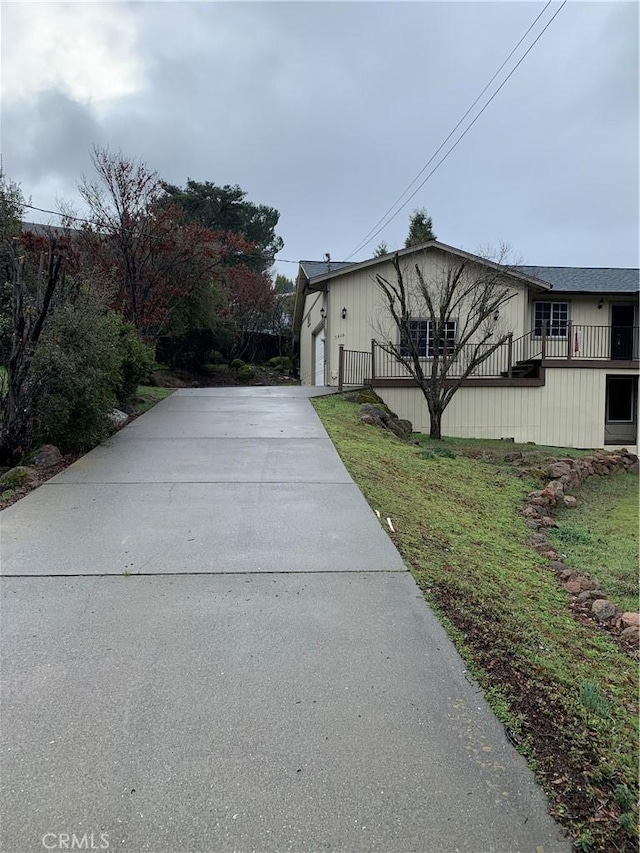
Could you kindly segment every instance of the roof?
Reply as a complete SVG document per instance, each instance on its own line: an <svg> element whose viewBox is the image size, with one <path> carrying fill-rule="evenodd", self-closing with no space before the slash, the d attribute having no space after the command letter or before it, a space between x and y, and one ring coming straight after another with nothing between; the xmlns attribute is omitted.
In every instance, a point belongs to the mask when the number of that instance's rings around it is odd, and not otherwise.
<svg viewBox="0 0 640 853"><path fill-rule="evenodd" d="M301 261L300 266L310 285L316 287L325 280L332 279L356 269L363 269L378 265L379 263L388 261L395 256L402 258L422 251L436 249L460 258L464 261L481 264L498 270L501 265L496 262L443 243L435 240L431 240L424 243L405 248L358 262L329 262ZM530 276L521 268L504 266L505 273L541 290L549 290L550 285L543 280Z"/></svg>
<svg viewBox="0 0 640 853"><path fill-rule="evenodd" d="M640 291L640 278L638 269L628 268L553 267L539 266L518 266L517 269L525 274L550 284L555 292L574 292L599 294L616 293L636 293Z"/></svg>
<svg viewBox="0 0 640 853"><path fill-rule="evenodd" d="M304 260L299 262L307 279L309 279L345 268L349 266L353 266L355 262L330 261L332 262L322 261L312 261Z"/></svg>

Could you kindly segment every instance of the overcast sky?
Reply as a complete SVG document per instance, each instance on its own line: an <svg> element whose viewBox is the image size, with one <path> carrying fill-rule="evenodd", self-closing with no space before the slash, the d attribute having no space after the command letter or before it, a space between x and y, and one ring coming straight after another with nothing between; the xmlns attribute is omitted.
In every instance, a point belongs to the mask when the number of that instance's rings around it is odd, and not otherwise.
<svg viewBox="0 0 640 853"><path fill-rule="evenodd" d="M171 183L184 184L188 178L241 185L251 200L275 206L281 213L278 231L286 243L279 259L346 259L424 165L546 4L542 3L275 2L244 3L2 3L2 80L1 145L5 174L18 181L34 205L54 209L58 197L78 202L76 183L90 168L88 152L94 142L142 159ZM473 251L505 241L522 262L541 265L638 266L638 4L569 1L461 143L403 211L353 259L368 258L382 238L391 249L403 245L412 209L427 207L439 240ZM526 41L518 57L560 5L554 1ZM293 278L296 265L280 262L278 268ZM38 222L48 217L29 213Z"/></svg>

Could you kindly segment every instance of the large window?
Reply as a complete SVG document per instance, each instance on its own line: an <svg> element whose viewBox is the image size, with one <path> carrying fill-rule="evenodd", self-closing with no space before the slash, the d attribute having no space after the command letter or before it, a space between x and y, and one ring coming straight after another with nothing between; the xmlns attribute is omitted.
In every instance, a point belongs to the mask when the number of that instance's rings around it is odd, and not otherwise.
<svg viewBox="0 0 640 853"><path fill-rule="evenodd" d="M432 324L430 320L421 319L409 320L409 331L413 342L417 349L418 353L421 358L432 358L434 354L434 350L436 343L432 329ZM450 351L454 348L456 339L456 321L445 321L445 327L437 345L439 355L443 354L445 350ZM401 347L402 356L406 356L410 353L403 347Z"/></svg>
<svg viewBox="0 0 640 853"><path fill-rule="evenodd" d="M547 336L555 338L566 338L567 334L568 312L568 303L562 302L535 302L534 327L534 335L537 337L542 337L544 325L546 322Z"/></svg>

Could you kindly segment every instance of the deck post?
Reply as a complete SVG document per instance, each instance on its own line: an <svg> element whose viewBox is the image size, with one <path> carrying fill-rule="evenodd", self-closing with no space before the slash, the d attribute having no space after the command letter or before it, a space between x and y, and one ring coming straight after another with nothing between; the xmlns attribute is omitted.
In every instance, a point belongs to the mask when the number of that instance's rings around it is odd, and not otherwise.
<svg viewBox="0 0 640 853"><path fill-rule="evenodd" d="M567 359L571 359L573 352L573 329L572 322L568 320L567 327Z"/></svg>
<svg viewBox="0 0 640 853"><path fill-rule="evenodd" d="M513 357L513 333L508 334L508 369L507 376L508 374L508 379L512 379Z"/></svg>
<svg viewBox="0 0 640 853"><path fill-rule="evenodd" d="M371 383L373 383L376 377L375 372L375 355L376 343L375 339L371 339Z"/></svg>
<svg viewBox="0 0 640 853"><path fill-rule="evenodd" d="M339 345L338 373L338 390L342 393L344 382L344 345Z"/></svg>
<svg viewBox="0 0 640 853"><path fill-rule="evenodd" d="M548 321L544 320L542 327L542 342L541 340L542 347L541 356L543 361L545 360L546 356L547 331L548 327Z"/></svg>

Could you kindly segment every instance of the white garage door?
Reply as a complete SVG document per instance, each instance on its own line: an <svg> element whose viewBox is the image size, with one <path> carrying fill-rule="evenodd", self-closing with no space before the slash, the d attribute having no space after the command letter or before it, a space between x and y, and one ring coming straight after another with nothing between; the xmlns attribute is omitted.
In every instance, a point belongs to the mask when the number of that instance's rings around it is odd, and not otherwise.
<svg viewBox="0 0 640 853"><path fill-rule="evenodd" d="M325 372L324 368L325 356L325 345L324 332L322 331L315 336L315 386L325 386Z"/></svg>

